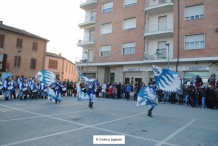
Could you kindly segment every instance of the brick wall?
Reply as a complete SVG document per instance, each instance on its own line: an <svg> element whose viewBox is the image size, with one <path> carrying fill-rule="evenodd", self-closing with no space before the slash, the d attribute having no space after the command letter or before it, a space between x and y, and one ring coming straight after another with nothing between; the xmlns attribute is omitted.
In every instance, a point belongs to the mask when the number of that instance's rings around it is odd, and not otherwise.
<svg viewBox="0 0 218 146"><path fill-rule="evenodd" d="M8 71L13 73L14 75L15 73L14 59L18 52L18 50L21 50L21 53L19 53L19 56L21 56L21 64L17 71L16 75L19 76L23 75L27 77L34 76L39 71L43 69L44 58L43 57L44 51L46 50L46 46L47 42L43 40L41 40L23 35L3 30L0 30L0 34L5 34L4 47L3 49L0 49L0 53L3 54L7 54L7 63L11 64L10 65L10 67ZM23 39L22 48L20 49L16 48L17 38L19 38ZM34 69L30 69L31 58L37 59L36 60L36 68ZM38 44L38 46L37 51L33 51L32 48L33 42L37 42Z"/></svg>
<svg viewBox="0 0 218 146"><path fill-rule="evenodd" d="M113 1L113 11L111 12L106 13L102 13L102 4L109 1L110 0L102 0L97 2L96 14L97 20L96 18L95 33L94 58L94 62L109 62L126 61L130 61L143 60L144 46L144 40L143 33L144 35L145 15L144 9L145 5L145 1L143 0L139 0L137 1L137 5L126 8L123 7L123 0L119 0ZM136 43L136 49L135 54L127 55L121 55L122 43L129 42L133 42L135 41ZM123 29L123 20L129 18L133 18L131 17L136 17L136 29L129 30L125 31L121 30ZM111 55L106 57L99 57L99 50L101 45L111 45ZM112 33L110 34L100 34L101 32L101 25L108 22L112 22Z"/></svg>
<svg viewBox="0 0 218 146"><path fill-rule="evenodd" d="M218 56L218 51L217 47L218 41L218 33L214 31L218 26L218 1L216 0L180 0L180 41L179 39L180 45L179 49L180 51L180 58L184 58L203 57L213 57ZM199 50L184 50L184 43L185 35L192 34L198 34L201 33L205 33L205 49ZM190 20L184 20L184 11L186 6L190 6L200 4L201 4L204 3L205 16L206 17L202 19ZM174 58L177 58L178 40L178 0L174 0Z"/></svg>

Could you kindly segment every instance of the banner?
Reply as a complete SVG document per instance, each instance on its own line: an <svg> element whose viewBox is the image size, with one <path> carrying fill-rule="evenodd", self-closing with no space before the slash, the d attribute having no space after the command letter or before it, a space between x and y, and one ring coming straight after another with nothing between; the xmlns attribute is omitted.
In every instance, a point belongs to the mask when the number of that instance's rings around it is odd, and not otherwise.
<svg viewBox="0 0 218 146"><path fill-rule="evenodd" d="M152 65L152 67L154 74L155 81L156 87L166 92L172 93L170 92L176 92L181 94L183 91L183 86L182 81L183 83L182 79L178 74L178 73L168 69L162 68Z"/></svg>

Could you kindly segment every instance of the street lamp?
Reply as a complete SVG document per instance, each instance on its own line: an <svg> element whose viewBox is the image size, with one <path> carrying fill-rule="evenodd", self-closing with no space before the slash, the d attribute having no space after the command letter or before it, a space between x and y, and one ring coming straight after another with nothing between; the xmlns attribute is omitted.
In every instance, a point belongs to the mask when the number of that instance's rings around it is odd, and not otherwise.
<svg viewBox="0 0 218 146"><path fill-rule="evenodd" d="M87 70L86 75L88 78L88 59L89 55L88 52L85 52L83 53L87 54L87 61L86 59L87 65Z"/></svg>
<svg viewBox="0 0 218 146"><path fill-rule="evenodd" d="M16 64L15 68L16 66L15 71L15 77L16 79L17 70L18 66L17 68L18 64L18 56L21 51L22 50L18 50L17 56L16 59Z"/></svg>
<svg viewBox="0 0 218 146"><path fill-rule="evenodd" d="M168 48L168 70L169 68L169 45L171 44L167 43L165 44Z"/></svg>

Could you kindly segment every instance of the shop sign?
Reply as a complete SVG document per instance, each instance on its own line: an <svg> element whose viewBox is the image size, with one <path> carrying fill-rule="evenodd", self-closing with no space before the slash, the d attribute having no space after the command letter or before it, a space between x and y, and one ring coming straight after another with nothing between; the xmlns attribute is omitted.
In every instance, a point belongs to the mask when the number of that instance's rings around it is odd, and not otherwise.
<svg viewBox="0 0 218 146"><path fill-rule="evenodd" d="M141 69L139 68L128 68L124 69L124 71L141 71Z"/></svg>
<svg viewBox="0 0 218 146"><path fill-rule="evenodd" d="M96 72L97 71L97 67L83 67L83 71L86 72L87 71L92 72Z"/></svg>
<svg viewBox="0 0 218 146"><path fill-rule="evenodd" d="M185 67L186 70L198 71L199 70L207 70L207 67L203 66L200 66L196 67Z"/></svg>

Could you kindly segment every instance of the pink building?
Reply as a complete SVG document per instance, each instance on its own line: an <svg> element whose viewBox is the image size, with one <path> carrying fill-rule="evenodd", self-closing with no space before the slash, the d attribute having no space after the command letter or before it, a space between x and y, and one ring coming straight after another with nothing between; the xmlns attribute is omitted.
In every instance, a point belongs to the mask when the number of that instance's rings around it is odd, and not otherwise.
<svg viewBox="0 0 218 146"><path fill-rule="evenodd" d="M75 65L74 63L70 61L65 58L59 53L59 55L50 52L46 52L45 62L45 66L44 66L46 70L49 70L55 73L57 78L58 80L58 78L62 81L70 79L68 80L75 82L79 81L78 80L78 77Z"/></svg>

